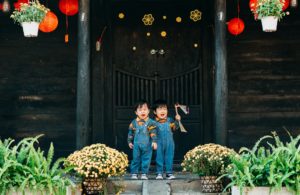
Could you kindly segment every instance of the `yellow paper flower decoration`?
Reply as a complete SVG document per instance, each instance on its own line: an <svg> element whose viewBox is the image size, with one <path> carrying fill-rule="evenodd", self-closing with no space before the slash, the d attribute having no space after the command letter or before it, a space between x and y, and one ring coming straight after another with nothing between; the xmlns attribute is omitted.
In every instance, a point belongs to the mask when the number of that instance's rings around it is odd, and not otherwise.
<svg viewBox="0 0 300 195"><path fill-rule="evenodd" d="M118 14L118 16L120 19L124 19L125 18L125 14L121 12L121 13Z"/></svg>
<svg viewBox="0 0 300 195"><path fill-rule="evenodd" d="M196 9L190 12L190 19L194 21L195 22L201 20L202 12L201 12L197 9Z"/></svg>
<svg viewBox="0 0 300 195"><path fill-rule="evenodd" d="M182 18L180 17L176 17L176 22L178 23L182 22Z"/></svg>
<svg viewBox="0 0 300 195"><path fill-rule="evenodd" d="M142 19L142 20L145 26L146 25L152 25L154 21L154 16L153 18L152 14L145 14L143 18Z"/></svg>
<svg viewBox="0 0 300 195"><path fill-rule="evenodd" d="M162 37L166 37L167 36L167 32L165 31L161 31L161 35Z"/></svg>

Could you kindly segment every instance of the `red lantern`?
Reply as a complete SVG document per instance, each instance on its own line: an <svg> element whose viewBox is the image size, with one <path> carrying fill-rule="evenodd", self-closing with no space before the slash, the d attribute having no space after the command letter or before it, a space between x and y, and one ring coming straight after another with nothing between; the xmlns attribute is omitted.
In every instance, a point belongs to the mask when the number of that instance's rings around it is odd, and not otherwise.
<svg viewBox="0 0 300 195"><path fill-rule="evenodd" d="M253 12L256 10L257 3L257 0L250 0L249 2L249 6L252 13Z"/></svg>
<svg viewBox="0 0 300 195"><path fill-rule="evenodd" d="M46 32L46 33L54 31L57 28L58 24L58 20L57 16L53 13L54 12L48 11L45 17L42 22L41 22L39 26L39 30L43 31L41 32Z"/></svg>
<svg viewBox="0 0 300 195"><path fill-rule="evenodd" d="M282 11L284 11L289 7L290 1L291 0L281 0L279 1L283 4Z"/></svg>
<svg viewBox="0 0 300 195"><path fill-rule="evenodd" d="M228 23L228 31L233 35L238 35L244 31L245 26L243 20L242 20L238 18L235 18L231 19Z"/></svg>
<svg viewBox="0 0 300 195"><path fill-rule="evenodd" d="M3 6L0 2L0 10L2 10Z"/></svg>
<svg viewBox="0 0 300 195"><path fill-rule="evenodd" d="M14 3L14 8L17 10L19 10L21 5L21 3L27 3L30 1L26 0L18 0L18 1Z"/></svg>
<svg viewBox="0 0 300 195"><path fill-rule="evenodd" d="M59 8L61 12L69 16L70 16L74 15L78 13L78 0L60 0L59 3Z"/></svg>

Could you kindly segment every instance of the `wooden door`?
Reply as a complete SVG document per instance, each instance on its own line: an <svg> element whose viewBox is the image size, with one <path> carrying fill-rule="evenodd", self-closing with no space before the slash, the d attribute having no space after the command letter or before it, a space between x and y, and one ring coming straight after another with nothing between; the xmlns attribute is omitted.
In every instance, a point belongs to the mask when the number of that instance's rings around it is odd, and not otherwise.
<svg viewBox="0 0 300 195"><path fill-rule="evenodd" d="M203 143L202 108L204 102L202 101L203 91L203 79L201 55L203 49L201 46L202 20L195 22L190 19L190 12L196 9L201 10L200 5L168 3L157 5L153 3L143 4L138 4L126 5L116 4L112 15L113 21L113 34L112 87L110 89L113 97L111 107L112 111L112 125L115 147L127 153L131 157L131 152L128 148L127 143L127 138L128 126L131 120L135 117L133 109L133 105L137 100L144 99L151 103L160 98L164 99L169 103L170 116L174 118L174 109L173 105L177 102L190 106L190 114L186 115L181 111L182 121L188 132L186 134L178 132L174 134L176 148L175 151L175 160L181 160L186 151L199 144ZM152 25L146 26L142 21L143 15L152 13L154 20ZM176 22L176 17L181 17L182 23ZM125 16L123 19L118 17L121 13ZM165 37L161 36L163 31L166 33Z"/></svg>

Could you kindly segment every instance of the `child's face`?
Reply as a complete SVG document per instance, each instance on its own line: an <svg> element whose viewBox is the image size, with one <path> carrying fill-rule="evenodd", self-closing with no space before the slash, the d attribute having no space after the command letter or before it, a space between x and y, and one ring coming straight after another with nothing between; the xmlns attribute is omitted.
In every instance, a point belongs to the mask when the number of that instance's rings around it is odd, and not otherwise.
<svg viewBox="0 0 300 195"><path fill-rule="evenodd" d="M135 112L137 116L141 119L145 119L148 118L149 113L150 111L147 105L148 104L143 104L142 106L138 107L136 111Z"/></svg>
<svg viewBox="0 0 300 195"><path fill-rule="evenodd" d="M154 113L159 119L163 119L167 118L168 112L167 106L161 106L157 108L156 109Z"/></svg>

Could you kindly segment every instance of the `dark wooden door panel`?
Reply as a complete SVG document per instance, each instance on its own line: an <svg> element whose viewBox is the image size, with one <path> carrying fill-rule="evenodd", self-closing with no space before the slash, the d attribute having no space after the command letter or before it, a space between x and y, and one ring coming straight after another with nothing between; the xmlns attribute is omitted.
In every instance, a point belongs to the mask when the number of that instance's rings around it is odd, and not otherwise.
<svg viewBox="0 0 300 195"><path fill-rule="evenodd" d="M203 113L202 109L203 105L203 97L202 49L201 45L202 25L202 21L194 22L189 18L190 11L196 9L201 10L200 5L180 4L160 4L158 7L153 4L146 5L117 5L115 9L112 30L113 36L112 58L113 66L108 68L112 73L112 87L108 87L112 95L112 105L108 105L113 111L112 130L107 133L112 134L115 147L129 154L129 158L131 158L131 152L128 147L127 142L128 125L135 116L133 109L134 103L140 99L144 99L152 103L157 99L165 99L170 107L169 108L170 117L175 117L174 104L178 102L190 106L190 114L185 116L181 111L182 121L189 133L174 132L174 136L176 147L175 156L175 160L179 161L188 150L197 145L203 143ZM151 13L156 21L150 26L145 26L142 21L143 16L147 13ZM153 49L158 51L164 49L164 54L150 54ZM120 12L125 13L125 18L122 20L117 17ZM183 19L182 23L175 22L175 18L179 16ZM163 30L168 34L165 38L160 35ZM163 14L167 16L167 20L162 19ZM150 36L145 35L150 32Z"/></svg>

